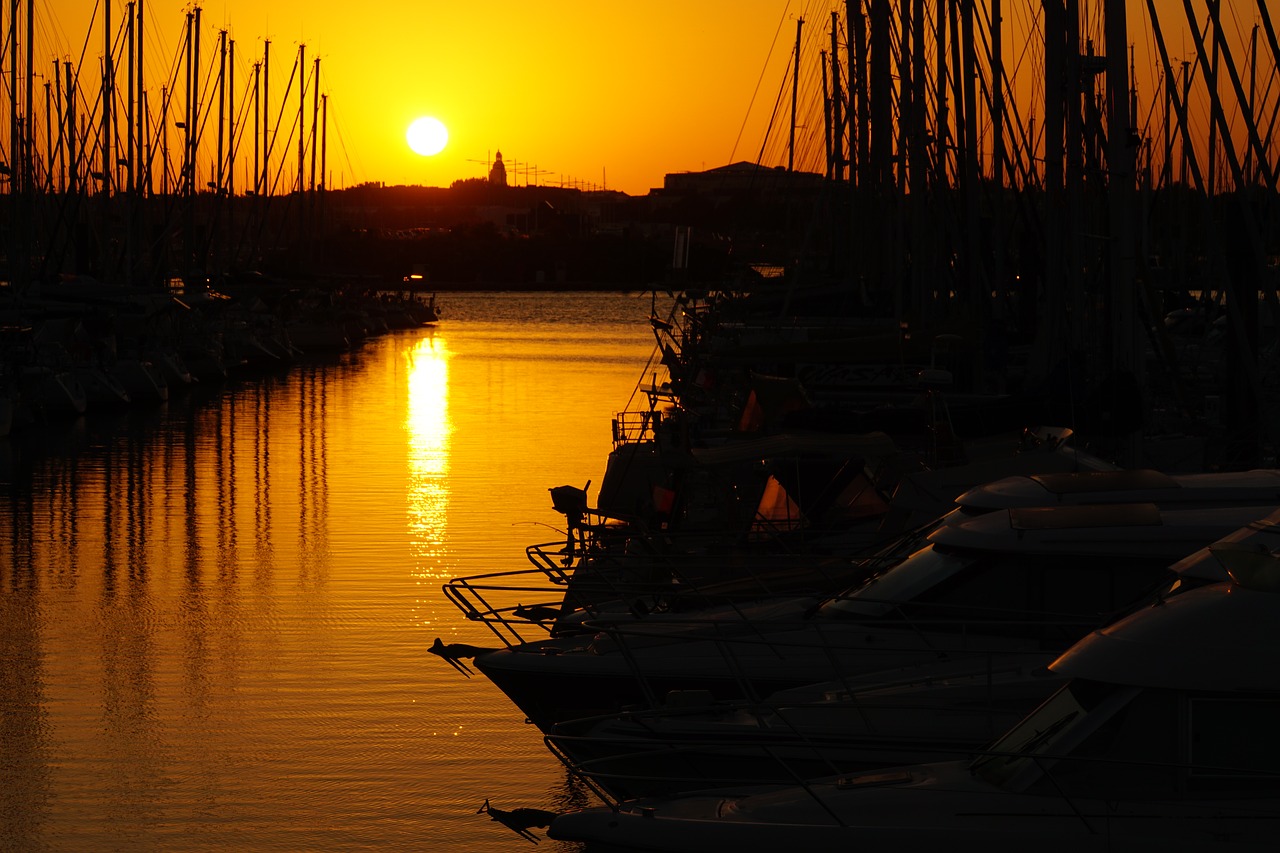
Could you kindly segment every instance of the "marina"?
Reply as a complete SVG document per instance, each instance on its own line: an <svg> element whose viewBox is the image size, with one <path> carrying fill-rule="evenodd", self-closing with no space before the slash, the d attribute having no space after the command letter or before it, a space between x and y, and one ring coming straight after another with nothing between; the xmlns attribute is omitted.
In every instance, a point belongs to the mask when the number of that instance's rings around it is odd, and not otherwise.
<svg viewBox="0 0 1280 853"><path fill-rule="evenodd" d="M36 3L13 3L2 22L7 76L0 335L0 850L388 849L670 851L859 848L931 851L946 843L1070 850L1268 850L1280 822L1276 606L1280 606L1279 158L1280 54L1272 1L864 0L784 4L751 105L759 152L701 170L671 171L643 197L553 174L496 149L447 187L333 184L326 53L297 40L285 61L266 36L238 59L234 32L187 6L159 38L142 2L97 5L89 17L100 61L55 58L38 109ZM449 128L425 115L412 122L408 147L425 159L448 150ZM764 84L778 87L764 128L756 100Z"/></svg>

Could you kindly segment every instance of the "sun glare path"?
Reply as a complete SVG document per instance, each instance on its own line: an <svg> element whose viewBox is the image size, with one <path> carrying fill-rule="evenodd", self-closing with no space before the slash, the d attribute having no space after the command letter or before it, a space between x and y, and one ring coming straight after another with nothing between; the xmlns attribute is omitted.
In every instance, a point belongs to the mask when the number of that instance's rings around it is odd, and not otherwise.
<svg viewBox="0 0 1280 853"><path fill-rule="evenodd" d="M448 350L442 338L430 336L421 340L406 355L409 366L408 420L410 481L408 499L408 524L415 556L425 560L428 566L443 548L449 497L448 480L451 424L448 411Z"/></svg>

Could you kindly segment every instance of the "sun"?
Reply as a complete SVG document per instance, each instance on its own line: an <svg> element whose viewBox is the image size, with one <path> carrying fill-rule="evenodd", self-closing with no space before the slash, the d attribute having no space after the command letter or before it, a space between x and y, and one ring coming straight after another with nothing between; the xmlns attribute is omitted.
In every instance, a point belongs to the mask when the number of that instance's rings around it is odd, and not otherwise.
<svg viewBox="0 0 1280 853"><path fill-rule="evenodd" d="M406 136L409 147L416 153L423 156L435 155L444 149L448 140L448 132L444 124L434 117L421 117L411 123L407 130Z"/></svg>

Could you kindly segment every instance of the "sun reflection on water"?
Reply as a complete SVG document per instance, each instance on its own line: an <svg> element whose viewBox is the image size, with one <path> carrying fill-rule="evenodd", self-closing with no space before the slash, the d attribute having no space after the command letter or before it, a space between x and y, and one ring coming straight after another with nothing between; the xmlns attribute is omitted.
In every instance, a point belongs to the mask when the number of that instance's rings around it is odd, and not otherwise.
<svg viewBox="0 0 1280 853"><path fill-rule="evenodd" d="M445 339L436 333L421 339L405 353L409 371L407 417L409 479L407 497L407 521L411 552L420 562L420 573L430 577L444 552L449 496L448 483L452 426L449 414L449 351Z"/></svg>

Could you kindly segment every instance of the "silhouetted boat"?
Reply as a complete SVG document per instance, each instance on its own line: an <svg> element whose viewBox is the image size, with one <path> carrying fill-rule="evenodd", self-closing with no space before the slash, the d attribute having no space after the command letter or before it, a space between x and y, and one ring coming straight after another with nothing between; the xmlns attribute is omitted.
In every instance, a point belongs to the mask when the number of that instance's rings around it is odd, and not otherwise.
<svg viewBox="0 0 1280 853"><path fill-rule="evenodd" d="M1280 563L1274 551L1225 546L1218 551L1232 579L1162 597L1149 606L1080 640L1049 667L1071 680L976 758L882 768L869 772L810 779L801 786L742 787L646 799L561 815L550 826L551 838L622 845L631 850L668 851L878 848L908 851L1001 848L1047 851L1270 851L1280 824L1280 743L1273 724L1280 707L1280 632Z"/></svg>

